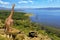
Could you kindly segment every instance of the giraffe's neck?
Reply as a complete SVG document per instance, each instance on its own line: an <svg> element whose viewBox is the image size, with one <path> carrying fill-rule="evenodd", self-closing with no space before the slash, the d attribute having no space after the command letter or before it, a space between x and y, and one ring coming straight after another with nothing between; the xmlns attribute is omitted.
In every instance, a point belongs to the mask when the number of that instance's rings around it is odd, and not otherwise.
<svg viewBox="0 0 60 40"><path fill-rule="evenodd" d="M9 18L12 18L13 14L13 12L12 10L9 16Z"/></svg>
<svg viewBox="0 0 60 40"><path fill-rule="evenodd" d="M12 6L12 8L11 12L9 16L9 18L12 18L14 11L14 6Z"/></svg>

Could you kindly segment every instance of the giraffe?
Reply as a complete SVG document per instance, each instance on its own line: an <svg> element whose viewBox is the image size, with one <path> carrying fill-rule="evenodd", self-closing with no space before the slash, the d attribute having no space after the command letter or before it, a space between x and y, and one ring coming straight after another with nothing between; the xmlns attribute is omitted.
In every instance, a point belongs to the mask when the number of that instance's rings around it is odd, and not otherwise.
<svg viewBox="0 0 60 40"><path fill-rule="evenodd" d="M11 30L10 27L12 26L13 22L13 21L12 17L14 12L14 8L15 4L14 5L13 3L12 8L10 15L9 15L7 19L6 17L5 23L5 27L4 25L5 29L5 33L6 31L7 33Z"/></svg>

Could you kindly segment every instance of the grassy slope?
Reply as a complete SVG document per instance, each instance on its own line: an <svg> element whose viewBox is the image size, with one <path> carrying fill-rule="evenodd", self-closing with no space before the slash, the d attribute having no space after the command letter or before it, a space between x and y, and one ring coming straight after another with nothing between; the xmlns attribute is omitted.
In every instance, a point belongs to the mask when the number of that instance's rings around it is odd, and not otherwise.
<svg viewBox="0 0 60 40"><path fill-rule="evenodd" d="M30 20L28 16L25 16L26 13L20 12L15 12L13 17L14 21L14 26L13 27L15 28L23 31L27 34L29 31L34 30L38 30L38 32L44 35L50 35L48 36L55 40L60 40L60 38L56 36L59 35L60 35L60 31L57 29L50 27L45 27L45 30L43 26L42 28L42 26L35 23L30 22ZM4 21L8 16L10 12L11 11L0 11L0 19L3 21L0 23L4 24ZM58 32L58 33L57 34L57 32ZM2 40L3 40L3 39L2 38Z"/></svg>

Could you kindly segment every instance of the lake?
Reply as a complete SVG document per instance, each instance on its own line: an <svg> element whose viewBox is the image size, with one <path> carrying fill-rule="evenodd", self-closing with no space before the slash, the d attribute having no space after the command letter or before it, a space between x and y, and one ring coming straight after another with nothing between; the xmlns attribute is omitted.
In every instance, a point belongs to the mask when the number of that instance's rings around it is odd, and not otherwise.
<svg viewBox="0 0 60 40"><path fill-rule="evenodd" d="M60 27L60 10L47 10L35 9L25 9L23 12L31 13L34 14L34 15L30 17L31 21L40 23L44 25L45 25L49 26L47 25L51 26Z"/></svg>

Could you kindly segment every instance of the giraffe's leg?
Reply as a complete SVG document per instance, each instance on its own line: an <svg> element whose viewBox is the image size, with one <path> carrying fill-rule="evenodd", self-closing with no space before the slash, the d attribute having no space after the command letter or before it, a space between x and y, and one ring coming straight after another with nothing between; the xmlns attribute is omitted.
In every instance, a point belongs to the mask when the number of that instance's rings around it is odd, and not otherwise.
<svg viewBox="0 0 60 40"><path fill-rule="evenodd" d="M4 30L6 37L7 39L7 27L6 26L8 25L5 25Z"/></svg>
<svg viewBox="0 0 60 40"><path fill-rule="evenodd" d="M7 39L8 37L9 39L9 25L6 25L5 31Z"/></svg>

